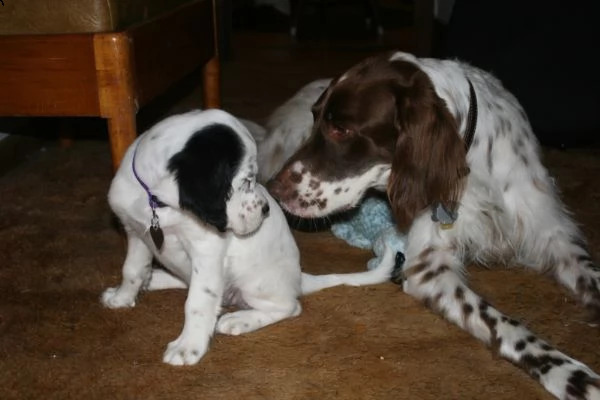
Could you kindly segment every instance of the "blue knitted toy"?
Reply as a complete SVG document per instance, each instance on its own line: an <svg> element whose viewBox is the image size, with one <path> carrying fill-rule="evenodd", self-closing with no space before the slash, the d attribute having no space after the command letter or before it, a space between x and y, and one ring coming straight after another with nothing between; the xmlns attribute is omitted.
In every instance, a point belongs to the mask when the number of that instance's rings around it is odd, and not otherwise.
<svg viewBox="0 0 600 400"><path fill-rule="evenodd" d="M391 247L395 254L398 252L403 253L405 248L406 236L398 232L394 224L389 203L385 200L378 197L372 196L364 199L356 212L338 222L332 224L331 229L335 236L346 241L349 245L365 249L371 249L374 253L376 257L368 261L367 268L372 269L378 266L386 247Z"/></svg>

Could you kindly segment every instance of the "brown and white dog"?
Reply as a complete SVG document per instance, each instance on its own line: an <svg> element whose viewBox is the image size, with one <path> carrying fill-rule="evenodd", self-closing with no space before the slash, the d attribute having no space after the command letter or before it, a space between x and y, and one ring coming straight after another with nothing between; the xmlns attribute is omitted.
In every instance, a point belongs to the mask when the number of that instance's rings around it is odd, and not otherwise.
<svg viewBox="0 0 600 400"><path fill-rule="evenodd" d="M268 188L287 212L304 217L321 217L356 206L369 187L387 192L398 227L407 233L406 261L400 279L404 290L490 346L504 358L520 366L558 399L600 399L599 376L586 366L549 345L516 320L500 312L467 286L464 270L466 262L519 264L550 274L573 293L583 305L596 313L600 312L599 270L590 257L582 234L559 198L554 182L540 161L538 144L523 108L492 74L457 61L418 58L406 53L397 52L383 54L364 60L333 81L312 108L314 123L311 135L269 183Z"/></svg>

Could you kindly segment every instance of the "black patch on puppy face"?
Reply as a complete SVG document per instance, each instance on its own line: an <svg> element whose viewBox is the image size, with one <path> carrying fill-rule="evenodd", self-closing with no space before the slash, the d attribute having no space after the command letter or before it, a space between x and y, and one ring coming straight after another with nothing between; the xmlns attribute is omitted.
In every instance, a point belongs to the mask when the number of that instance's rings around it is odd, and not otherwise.
<svg viewBox="0 0 600 400"><path fill-rule="evenodd" d="M236 173L244 153L243 144L237 134L231 127L220 124L214 124L201 129L192 135L181 151L172 156L168 163L167 169L174 175L179 187L179 204L182 209L190 211L202 220L216 228L221 232L225 231L227 224L226 203L231 194L232 180Z"/></svg>

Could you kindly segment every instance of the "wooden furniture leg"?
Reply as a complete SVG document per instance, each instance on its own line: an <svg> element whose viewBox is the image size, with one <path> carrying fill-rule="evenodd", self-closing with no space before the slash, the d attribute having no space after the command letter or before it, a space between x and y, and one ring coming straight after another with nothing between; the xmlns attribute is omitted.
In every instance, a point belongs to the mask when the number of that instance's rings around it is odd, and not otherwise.
<svg viewBox="0 0 600 400"><path fill-rule="evenodd" d="M220 108L221 104L220 93L220 64L218 56L214 56L203 68L203 105L205 109L214 108Z"/></svg>
<svg viewBox="0 0 600 400"><path fill-rule="evenodd" d="M136 125L136 116L138 109L138 104L135 93L134 70L131 39L124 33L107 33L94 35L94 47L98 85L98 92L101 116L108 120L109 139L111 150L113 170L116 171L127 149L135 140L137 136Z"/></svg>

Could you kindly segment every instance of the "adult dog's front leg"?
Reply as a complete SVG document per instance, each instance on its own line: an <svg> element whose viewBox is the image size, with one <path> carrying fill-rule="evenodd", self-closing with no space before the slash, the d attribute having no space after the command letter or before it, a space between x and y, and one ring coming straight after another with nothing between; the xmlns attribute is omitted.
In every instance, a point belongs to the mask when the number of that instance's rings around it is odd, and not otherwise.
<svg viewBox="0 0 600 400"><path fill-rule="evenodd" d="M136 298L144 282L149 278L150 274L152 258L152 254L144 242L134 233L126 229L127 237L127 253L122 270L122 281L120 286L106 289L102 294L101 301L104 306L110 308L117 308L134 307Z"/></svg>
<svg viewBox="0 0 600 400"><path fill-rule="evenodd" d="M493 352L521 367L556 397L562 399L600 399L600 393L598 376L590 368L560 352L532 333L519 322L501 313L467 287L461 278L461 264L454 254L446 250L429 247L417 256L407 260L403 274L404 278L403 287L406 292L422 300L431 308L489 345Z"/></svg>
<svg viewBox="0 0 600 400"><path fill-rule="evenodd" d="M191 254L192 262L192 268L189 289L184 309L185 315L184 327L179 337L168 345L163 358L164 362L173 365L189 365L196 364L207 351L210 339L214 331L222 300L223 290L223 283L222 268L223 260L220 252L215 251L211 254Z"/></svg>

